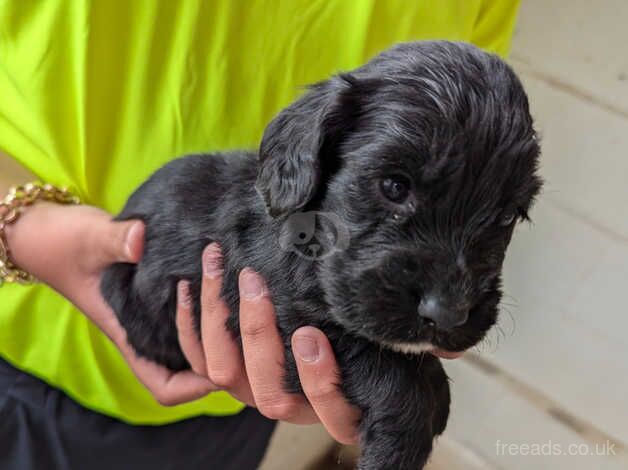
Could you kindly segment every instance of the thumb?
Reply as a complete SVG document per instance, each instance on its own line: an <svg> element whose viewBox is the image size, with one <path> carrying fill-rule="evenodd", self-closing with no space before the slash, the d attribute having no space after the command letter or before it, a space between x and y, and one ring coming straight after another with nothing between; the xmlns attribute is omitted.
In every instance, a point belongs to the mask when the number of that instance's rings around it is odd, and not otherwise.
<svg viewBox="0 0 628 470"><path fill-rule="evenodd" d="M142 257L144 242L145 227L143 222L136 220L116 222L108 222L109 228L102 232L105 238L102 242L104 247L105 264L110 264L116 262L137 263Z"/></svg>

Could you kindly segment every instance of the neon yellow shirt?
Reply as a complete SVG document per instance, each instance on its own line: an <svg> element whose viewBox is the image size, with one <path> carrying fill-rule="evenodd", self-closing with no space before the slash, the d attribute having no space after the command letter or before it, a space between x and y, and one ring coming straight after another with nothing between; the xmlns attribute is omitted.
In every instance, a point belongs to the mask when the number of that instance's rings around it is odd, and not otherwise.
<svg viewBox="0 0 628 470"><path fill-rule="evenodd" d="M99 0L0 0L0 150L14 157L44 181L72 187L85 202L117 213L128 196L151 173L173 157L192 152L256 147L266 124L274 114L297 96L304 85L324 78L335 71L352 69L395 42L422 39L466 40L502 55L507 54L519 2L507 0L215 0L211 1ZM44 285L25 287L10 285L0 288L0 355L18 367L61 389L84 406L132 423L160 424L202 414L233 414L243 406L223 392L172 408L161 407L139 383L111 342L68 302Z"/></svg>

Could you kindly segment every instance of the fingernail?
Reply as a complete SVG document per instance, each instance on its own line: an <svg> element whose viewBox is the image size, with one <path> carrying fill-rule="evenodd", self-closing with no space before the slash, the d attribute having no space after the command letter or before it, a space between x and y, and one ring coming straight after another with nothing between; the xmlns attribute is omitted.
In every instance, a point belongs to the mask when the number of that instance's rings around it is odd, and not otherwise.
<svg viewBox="0 0 628 470"><path fill-rule="evenodd" d="M205 276L210 278L214 278L218 277L222 274L223 268L223 261L222 254L220 248L218 244L214 242L207 246L204 252L203 268Z"/></svg>
<svg viewBox="0 0 628 470"><path fill-rule="evenodd" d="M305 336L295 335L294 340L294 349L296 353L302 361L307 362L313 362L317 360L319 356L319 349L317 341L313 338L309 336Z"/></svg>
<svg viewBox="0 0 628 470"><path fill-rule="evenodd" d="M242 272L240 278L240 290L242 297L248 300L253 300L263 296L265 293L265 289L264 282L260 276L249 268L245 268Z"/></svg>
<svg viewBox="0 0 628 470"><path fill-rule="evenodd" d="M180 304L187 307L190 303L189 292L189 287L187 281L180 281L177 286L177 299Z"/></svg>

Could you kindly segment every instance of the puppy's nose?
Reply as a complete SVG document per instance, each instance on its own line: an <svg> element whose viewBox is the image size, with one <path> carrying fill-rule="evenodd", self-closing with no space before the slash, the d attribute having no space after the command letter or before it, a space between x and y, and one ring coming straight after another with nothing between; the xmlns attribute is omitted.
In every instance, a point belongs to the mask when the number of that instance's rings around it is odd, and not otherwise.
<svg viewBox="0 0 628 470"><path fill-rule="evenodd" d="M418 307L418 312L419 316L428 322L433 324L438 328L444 330L449 330L466 322L468 318L468 308L452 308L447 306L439 297L432 295L426 295L421 301Z"/></svg>
<svg viewBox="0 0 628 470"><path fill-rule="evenodd" d="M319 244L309 244L308 247L315 257L321 247L321 245Z"/></svg>

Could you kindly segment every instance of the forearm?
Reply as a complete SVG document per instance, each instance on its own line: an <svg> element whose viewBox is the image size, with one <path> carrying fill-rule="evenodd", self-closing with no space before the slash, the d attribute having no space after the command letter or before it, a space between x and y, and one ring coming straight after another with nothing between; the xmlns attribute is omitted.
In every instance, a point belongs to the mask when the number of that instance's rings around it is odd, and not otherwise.
<svg viewBox="0 0 628 470"><path fill-rule="evenodd" d="M30 172L11 157L0 151L0 199L6 195L10 187L16 185L37 179Z"/></svg>

